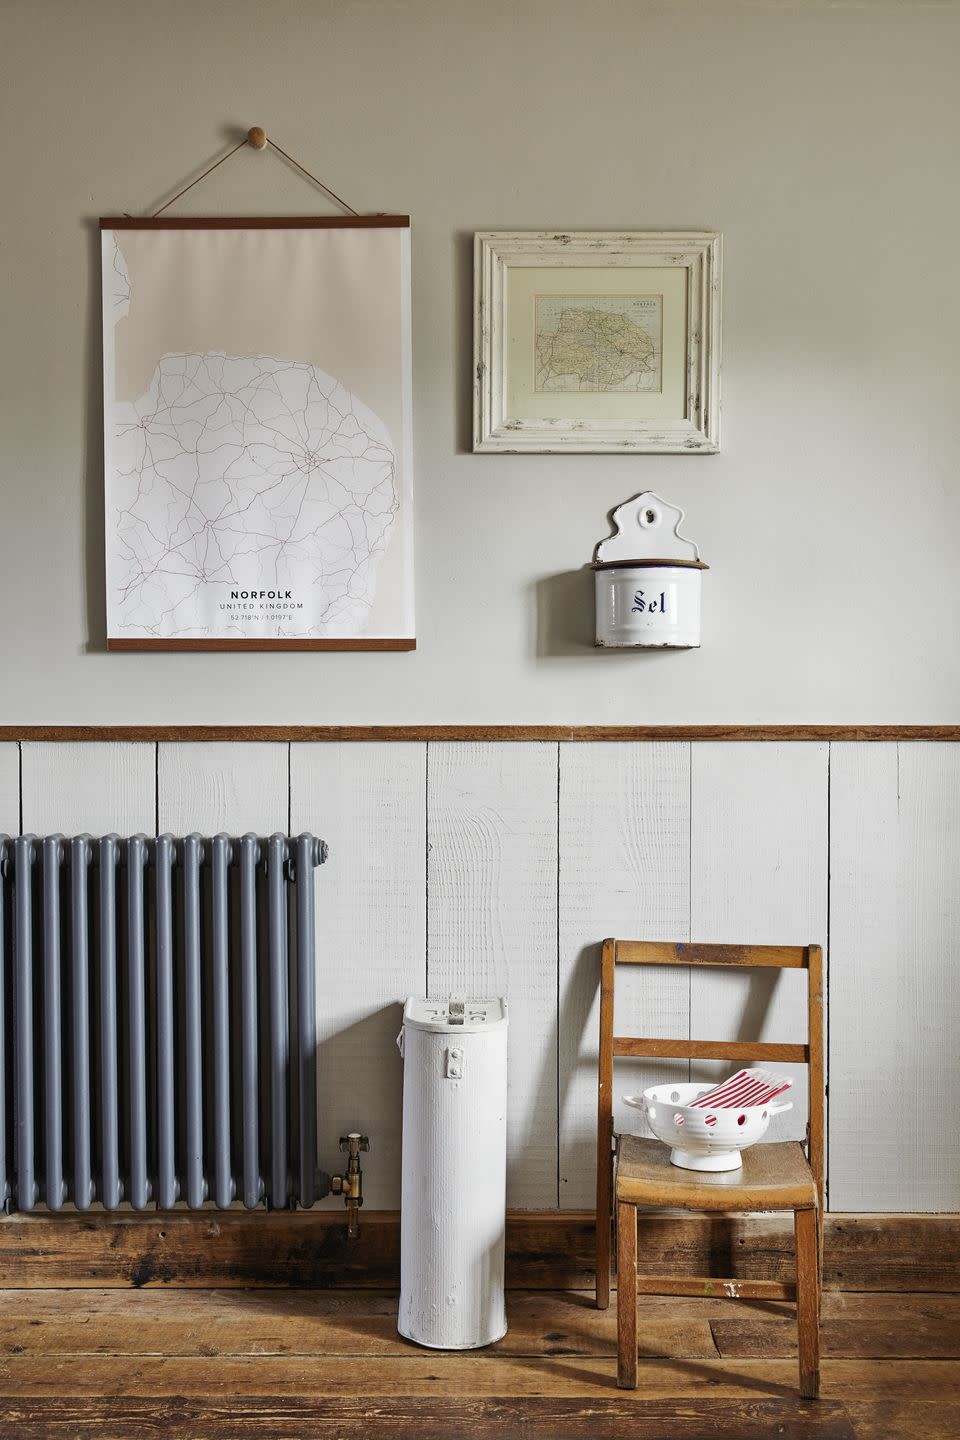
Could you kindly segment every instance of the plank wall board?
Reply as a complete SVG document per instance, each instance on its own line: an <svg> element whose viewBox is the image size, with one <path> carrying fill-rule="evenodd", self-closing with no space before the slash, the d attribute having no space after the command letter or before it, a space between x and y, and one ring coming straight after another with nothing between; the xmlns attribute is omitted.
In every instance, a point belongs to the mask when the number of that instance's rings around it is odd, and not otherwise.
<svg viewBox="0 0 960 1440"><path fill-rule="evenodd" d="M337 1150L338 1137L356 1129L369 1136L371 1151L364 1164L366 1206L377 1208L399 1205L402 1071L396 1044L405 996L426 993L426 744L402 744L292 747L290 761L292 831L308 830L329 842L329 860L316 872L319 1142L321 1163L331 1174L343 1168ZM333 1196L324 1205L343 1207Z"/></svg>
<svg viewBox="0 0 960 1440"><path fill-rule="evenodd" d="M74 835L84 833L102 835L114 832L122 836L138 834L156 834L156 746L152 743L51 743L23 742L21 768L23 829L25 833Z"/></svg>
<svg viewBox="0 0 960 1440"><path fill-rule="evenodd" d="M824 743L709 743L691 748L691 936L695 941L826 945L828 880L828 746ZM698 967L691 972L691 1037L802 1043L806 1038L807 972L767 970L736 974ZM795 1108L772 1122L770 1139L804 1138L807 1118L806 1066L777 1063L772 1068L795 1078L789 1097ZM732 1062L694 1065L694 1078L716 1078L731 1073Z"/></svg>
<svg viewBox="0 0 960 1440"><path fill-rule="evenodd" d="M20 757L18 744L14 742L2 742L0 746L0 832L13 836L20 832Z"/></svg>
<svg viewBox="0 0 960 1440"><path fill-rule="evenodd" d="M288 769L289 747L281 742L227 742L209 743L163 743L158 746L157 767L158 822L160 833L213 835L223 832L236 836L250 832L262 835L288 831Z"/></svg>
<svg viewBox="0 0 960 1440"><path fill-rule="evenodd" d="M432 998L505 996L508 1003L508 1155L507 1202L511 1207L540 1209L557 1205L557 748L556 744L430 743L428 755L428 992Z"/></svg>
<svg viewBox="0 0 960 1440"><path fill-rule="evenodd" d="M960 746L919 745L834 746L831 769L831 929L829 1150L833 1209L960 1210L960 1071L957 1060L960 1025L960 804Z"/></svg>
<svg viewBox="0 0 960 1440"><path fill-rule="evenodd" d="M689 938L690 746L658 743L581 743L560 745L559 884L560 1204L563 1209L592 1205L595 1197L600 943L604 937L685 940ZM617 968L615 1033L689 1038L689 974L683 969L638 966ZM621 1093L687 1073L687 1064L622 1061L616 1064L614 1078L614 1120L617 1130L643 1131L640 1113L622 1104Z"/></svg>
<svg viewBox="0 0 960 1440"><path fill-rule="evenodd" d="M289 750L284 729L188 729L152 739L153 731L36 731L0 744L0 829L38 833L155 833L157 823L174 832L309 829L331 843L330 862L317 871L321 1053L321 1163L338 1169L337 1137L359 1123L378 1132L365 1168L369 1206L399 1203L400 1074L394 1043L406 994L506 988L511 1004L510 1204L575 1208L593 1204L599 943L605 937L826 942L825 895L830 902L828 1159L832 1168L830 1208L841 1211L960 1210L960 1130L941 1125L923 1087L941 1087L955 1103L960 1006L955 959L960 932L960 748L953 731L913 732L898 744L876 727L835 733L819 730L667 730L659 740L631 738L648 732L427 728L419 741L396 736L422 732L307 728ZM803 1016L800 974L755 977L619 968L617 1030L688 1038L787 1037ZM620 1105L620 1096L658 1078L686 1078L687 1064L624 1062L616 1076L617 1124L641 1130L640 1116ZM800 1133L803 1116L799 1105L779 1133ZM428 747L433 791L428 822Z"/></svg>
<svg viewBox="0 0 960 1440"><path fill-rule="evenodd" d="M0 1286L18 1289L68 1287L269 1289L299 1287L344 1289L396 1287L399 1283L400 1214L363 1209L358 1239L348 1238L344 1214L316 1210L273 1213L223 1212L83 1213L0 1215ZM830 1214L825 1220L824 1277L826 1291L960 1293L960 1215ZM719 1216L654 1211L640 1215L639 1244L650 1274L791 1281L796 1273L794 1229L791 1215ZM515 1290L592 1289L595 1276L595 1228L592 1210L546 1212L508 1211L506 1229L506 1286ZM664 1298L644 1296L644 1310L668 1303ZM792 1313L777 1304L769 1313ZM716 1287L706 1292L719 1305Z"/></svg>

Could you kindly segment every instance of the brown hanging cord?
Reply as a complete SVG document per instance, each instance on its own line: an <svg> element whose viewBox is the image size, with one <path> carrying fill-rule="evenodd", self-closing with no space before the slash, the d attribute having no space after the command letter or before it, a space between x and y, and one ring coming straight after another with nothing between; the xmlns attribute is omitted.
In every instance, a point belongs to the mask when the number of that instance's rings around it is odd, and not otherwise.
<svg viewBox="0 0 960 1440"><path fill-rule="evenodd" d="M309 171L285 151L274 139L269 142L285 159L299 170L339 204L355 216L360 215L357 211L318 178Z"/></svg>
<svg viewBox="0 0 960 1440"><path fill-rule="evenodd" d="M195 179L185 186L149 218L156 218L242 148L249 144L253 149L262 150L267 147L268 139L262 127L256 126L250 129L245 137L214 162ZM274 139L270 143L278 153L341 206L355 216L360 214L322 181L285 151Z"/></svg>
<svg viewBox="0 0 960 1440"><path fill-rule="evenodd" d="M245 137L206 169L201 175L184 187L167 202L152 214L152 218L156 218L192 188L204 179L239 150L250 142L247 137Z"/></svg>

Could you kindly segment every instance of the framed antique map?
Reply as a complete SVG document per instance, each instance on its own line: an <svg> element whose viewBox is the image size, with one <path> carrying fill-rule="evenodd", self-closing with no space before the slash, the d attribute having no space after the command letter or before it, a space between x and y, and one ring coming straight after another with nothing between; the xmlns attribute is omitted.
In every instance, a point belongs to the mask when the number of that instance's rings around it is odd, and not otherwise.
<svg viewBox="0 0 960 1440"><path fill-rule="evenodd" d="M338 218L102 220L107 635L109 649L414 649L409 219L402 216Z"/></svg>
<svg viewBox="0 0 960 1440"><path fill-rule="evenodd" d="M721 236L712 232L486 232L475 236L475 347L474 450L480 452L716 452L719 448L719 395Z"/></svg>

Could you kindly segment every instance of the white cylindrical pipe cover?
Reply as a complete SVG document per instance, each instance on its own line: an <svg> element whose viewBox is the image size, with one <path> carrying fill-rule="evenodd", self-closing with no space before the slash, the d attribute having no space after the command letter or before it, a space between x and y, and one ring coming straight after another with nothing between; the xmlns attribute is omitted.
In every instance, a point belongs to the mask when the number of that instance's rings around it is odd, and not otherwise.
<svg viewBox="0 0 960 1440"><path fill-rule="evenodd" d="M468 1349L492 1344L506 1332L504 1286L507 1072L507 1017L505 1000L438 1002L411 998L405 1007L402 1046L404 1058L401 1219L401 1289L398 1329L402 1335L422 1345L445 1349Z"/></svg>

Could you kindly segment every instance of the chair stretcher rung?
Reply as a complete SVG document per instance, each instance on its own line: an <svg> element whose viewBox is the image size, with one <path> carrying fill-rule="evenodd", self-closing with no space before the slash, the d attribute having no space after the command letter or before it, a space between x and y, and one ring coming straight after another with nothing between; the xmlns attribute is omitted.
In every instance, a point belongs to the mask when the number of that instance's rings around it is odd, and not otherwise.
<svg viewBox="0 0 960 1440"><path fill-rule="evenodd" d="M703 1277L681 1277L662 1275L647 1276L638 1274L637 1281L638 1293L648 1295L668 1295L710 1298L767 1299L796 1300L796 1287L794 1283L765 1279L734 1279Z"/></svg>

